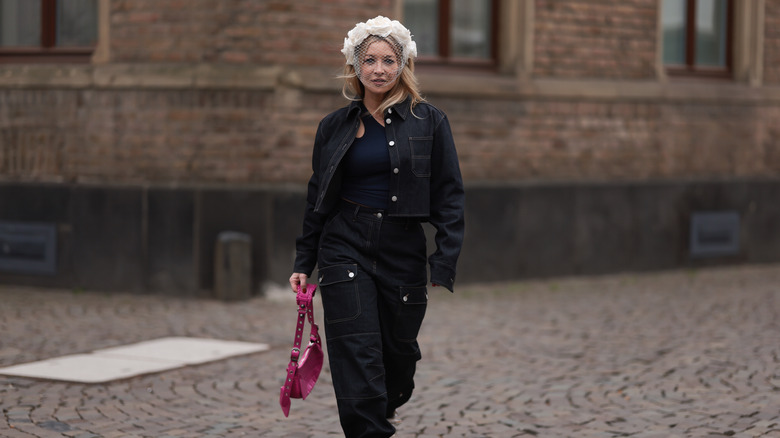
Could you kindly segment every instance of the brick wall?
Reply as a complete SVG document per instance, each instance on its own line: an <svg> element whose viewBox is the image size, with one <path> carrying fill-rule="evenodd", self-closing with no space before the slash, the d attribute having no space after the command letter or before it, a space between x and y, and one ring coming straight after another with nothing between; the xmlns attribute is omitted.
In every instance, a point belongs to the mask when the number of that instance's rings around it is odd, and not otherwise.
<svg viewBox="0 0 780 438"><path fill-rule="evenodd" d="M327 113L347 103L334 89L315 91L279 84L261 89L204 87L189 88L94 86L79 88L0 88L0 179L65 182L174 183L302 183L309 176L311 148L317 122ZM450 114L466 180L559 180L582 181L749 177L773 176L780 172L780 131L777 105L760 101L698 99L688 102L659 96L642 99L517 96L507 99L450 97L435 94L430 100ZM395 9L393 1L237 1L113 0L112 4L111 57L115 63L150 64L179 61L224 63L241 61L257 67L342 63L338 49L345 31L359 20ZM536 0L535 78L647 79L652 76L657 1L651 0L610 1ZM766 82L779 82L780 0L767 0ZM327 45L315 50L304 40ZM275 49L289 43L289 51ZM256 50L263 43L270 50Z"/></svg>
<svg viewBox="0 0 780 438"><path fill-rule="evenodd" d="M303 65L339 65L338 58L331 55L339 51L345 34L355 23L380 14L391 15L391 0L334 0L330 1L310 0L289 1L285 0L111 0L111 60L115 62L201 62Z"/></svg>
<svg viewBox="0 0 780 438"><path fill-rule="evenodd" d="M271 182L304 180L310 171L311 146L319 119L328 111L343 103L339 96L312 95L299 105L281 107L274 93L244 90L55 90L2 90L0 96L0 174L13 178L52 181L181 182Z"/></svg>
<svg viewBox="0 0 780 438"><path fill-rule="evenodd" d="M533 75L537 77L623 79L653 78L656 47L658 0L596 0L587 2L579 0L537 0L535 4L534 63Z"/></svg>
<svg viewBox="0 0 780 438"><path fill-rule="evenodd" d="M146 290L180 288L190 291L210 288L214 237L222 230L251 231L256 243L256 277L284 283L300 223L289 219L300 213L317 123L325 114L347 103L322 71L337 73L343 61L339 51L345 33L358 21L397 9L396 0L111 0L110 54L107 66L0 66L0 220L58 224L60 276L54 278L10 277L27 284ZM469 192L467 203L468 226L462 277L474 281L528 275L600 273L615 269L656 269L686 266L688 218L693 211L734 210L741 213L746 250L732 261L778 261L777 177L780 173L780 70L780 0L766 0L765 88L726 81L655 81L657 0L535 0L533 71L516 82L513 76L456 71L441 78L429 69L424 84L432 90L428 99L449 115ZM508 242L521 251L511 254L494 250Z"/></svg>
<svg viewBox="0 0 780 438"><path fill-rule="evenodd" d="M329 111L347 103L340 95L304 93L296 105L281 104L275 93L243 90L181 90L145 91L123 90L7 90L0 92L0 173L12 178L46 181L181 182L302 182L309 176L311 148L318 120ZM702 103L527 101L458 100L440 97L431 100L449 114L462 163L463 173L468 180L617 180L771 176L780 172L780 130L773 121L780 120L779 108L748 104L727 106Z"/></svg>
<svg viewBox="0 0 780 438"><path fill-rule="evenodd" d="M80 129L78 125L80 121L75 110L77 106L76 95L30 90L0 90L0 175L12 178L42 180L61 180L63 175L67 173L67 161L68 144L75 143ZM69 111L58 115L58 109L67 109Z"/></svg>
<svg viewBox="0 0 780 438"><path fill-rule="evenodd" d="M774 85L780 85L780 1L774 1L770 0L765 2L765 15L766 19L765 23L764 66L764 83Z"/></svg>
<svg viewBox="0 0 780 438"><path fill-rule="evenodd" d="M722 106L704 103L606 102L550 101L502 102L462 102L442 100L439 105L446 110L453 126L464 175L470 180L603 181L703 178L760 177L777 175L780 170L780 131L772 121L780 114L778 108L749 105Z"/></svg>

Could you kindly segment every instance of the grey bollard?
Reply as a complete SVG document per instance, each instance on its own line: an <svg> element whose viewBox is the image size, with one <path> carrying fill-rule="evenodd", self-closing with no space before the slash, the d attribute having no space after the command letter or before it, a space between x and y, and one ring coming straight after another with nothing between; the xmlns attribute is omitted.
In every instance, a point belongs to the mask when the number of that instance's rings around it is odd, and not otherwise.
<svg viewBox="0 0 780 438"><path fill-rule="evenodd" d="M216 298L228 301L251 299L251 281L252 277L251 248L252 244L250 236L244 233L226 231L219 234L217 238L215 254L214 273L214 292Z"/></svg>

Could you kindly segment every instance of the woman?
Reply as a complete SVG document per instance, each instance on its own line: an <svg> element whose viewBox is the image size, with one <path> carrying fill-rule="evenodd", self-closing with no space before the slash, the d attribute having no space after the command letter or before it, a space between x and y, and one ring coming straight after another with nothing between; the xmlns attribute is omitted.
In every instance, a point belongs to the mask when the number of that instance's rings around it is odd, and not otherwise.
<svg viewBox="0 0 780 438"><path fill-rule="evenodd" d="M417 49L409 31L400 22L380 16L356 25L345 39L342 53L346 56L344 94L352 103L326 116L320 123L316 134L302 235L296 241L297 255L290 283L294 291L305 286L316 264L323 305L329 361L342 428L347 437L387 437L396 431L390 420L398 407L411 398L416 363L421 357L416 339L427 305L426 239L420 222L429 221L436 229L436 250L429 259L431 282L453 291L455 268L464 233L464 191L455 148L446 114L423 101L412 68Z"/></svg>

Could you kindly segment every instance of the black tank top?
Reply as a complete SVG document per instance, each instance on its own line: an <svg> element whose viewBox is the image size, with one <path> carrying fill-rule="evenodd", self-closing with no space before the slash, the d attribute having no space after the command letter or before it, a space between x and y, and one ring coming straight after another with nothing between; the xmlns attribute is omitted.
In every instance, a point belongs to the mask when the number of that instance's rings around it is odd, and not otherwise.
<svg viewBox="0 0 780 438"><path fill-rule="evenodd" d="M390 172L390 159L384 127L369 114L361 118L365 128L364 136L356 138L343 160L344 171L341 192L341 196L350 201L370 207L382 209L387 208L389 194Z"/></svg>

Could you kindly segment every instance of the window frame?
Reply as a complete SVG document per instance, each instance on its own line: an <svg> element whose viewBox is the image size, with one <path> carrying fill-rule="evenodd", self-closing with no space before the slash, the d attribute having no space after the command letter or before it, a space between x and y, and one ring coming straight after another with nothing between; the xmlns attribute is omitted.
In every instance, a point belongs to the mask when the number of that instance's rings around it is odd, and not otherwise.
<svg viewBox="0 0 780 438"><path fill-rule="evenodd" d="M734 55L733 57L734 35L735 9L734 0L726 0L726 5L725 66L719 67L697 66L695 62L696 56L696 7L699 0L686 0L685 39L686 55L685 64L664 64L665 71L671 76L687 76L721 78L732 78L734 69Z"/></svg>
<svg viewBox="0 0 780 438"><path fill-rule="evenodd" d="M0 46L0 63L46 63L59 62L76 63L89 63L97 45L97 40L94 45L81 47L56 47L57 22L57 0L41 0L41 42L39 46Z"/></svg>
<svg viewBox="0 0 780 438"><path fill-rule="evenodd" d="M438 23L438 55L421 55L417 57L415 64L430 67L440 66L485 69L497 69L499 64L499 52L500 16L499 12L501 0L490 0L491 8L490 55L489 59L460 58L451 56L451 37L452 23L451 19L452 5L452 0L439 0L437 17Z"/></svg>

